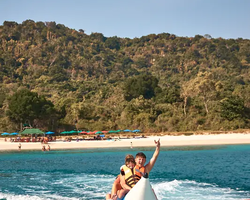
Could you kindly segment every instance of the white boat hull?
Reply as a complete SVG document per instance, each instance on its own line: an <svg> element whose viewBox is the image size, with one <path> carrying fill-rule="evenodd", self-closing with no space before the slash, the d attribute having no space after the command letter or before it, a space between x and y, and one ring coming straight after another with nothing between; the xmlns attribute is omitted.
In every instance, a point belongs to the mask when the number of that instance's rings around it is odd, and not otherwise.
<svg viewBox="0 0 250 200"><path fill-rule="evenodd" d="M128 193L125 197L124 200L157 200L157 199L153 191L150 183L148 178L146 178L142 177L139 181Z"/></svg>

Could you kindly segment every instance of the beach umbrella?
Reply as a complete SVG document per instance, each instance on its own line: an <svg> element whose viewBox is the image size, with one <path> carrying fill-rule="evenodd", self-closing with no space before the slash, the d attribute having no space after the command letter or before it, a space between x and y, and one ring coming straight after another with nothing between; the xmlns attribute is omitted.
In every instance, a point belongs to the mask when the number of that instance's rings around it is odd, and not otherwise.
<svg viewBox="0 0 250 200"><path fill-rule="evenodd" d="M96 131L98 132L95 132L95 134L102 134L104 132L100 131Z"/></svg>
<svg viewBox="0 0 250 200"><path fill-rule="evenodd" d="M112 130L107 133L117 133L121 131L119 130Z"/></svg>
<svg viewBox="0 0 250 200"><path fill-rule="evenodd" d="M131 130L127 129L125 130L122 131L124 132L133 132Z"/></svg>
<svg viewBox="0 0 250 200"><path fill-rule="evenodd" d="M137 129L132 131L133 133L140 132L142 131Z"/></svg>
<svg viewBox="0 0 250 200"><path fill-rule="evenodd" d="M14 132L9 135L18 135L19 133Z"/></svg>
<svg viewBox="0 0 250 200"><path fill-rule="evenodd" d="M59 134L72 134L72 133L68 131L64 131Z"/></svg>
<svg viewBox="0 0 250 200"><path fill-rule="evenodd" d="M72 130L68 132L72 134L74 133L78 133L78 131Z"/></svg>
<svg viewBox="0 0 250 200"><path fill-rule="evenodd" d="M50 134L48 135L53 134L54 134L54 132L49 131L44 134Z"/></svg>
<svg viewBox="0 0 250 200"><path fill-rule="evenodd" d="M107 133L110 131L101 131L101 132L106 134Z"/></svg>
<svg viewBox="0 0 250 200"><path fill-rule="evenodd" d="M105 135L98 135L101 137L105 137Z"/></svg>
<svg viewBox="0 0 250 200"><path fill-rule="evenodd" d="M1 134L2 136L11 135L9 133L5 132Z"/></svg>
<svg viewBox="0 0 250 200"><path fill-rule="evenodd" d="M108 133L115 133L117 132L113 130L109 130L111 131L108 131Z"/></svg>
<svg viewBox="0 0 250 200"><path fill-rule="evenodd" d="M85 134L90 135L92 135L96 133L94 132L88 132Z"/></svg>
<svg viewBox="0 0 250 200"><path fill-rule="evenodd" d="M87 132L86 131L82 131L78 134L87 134Z"/></svg>

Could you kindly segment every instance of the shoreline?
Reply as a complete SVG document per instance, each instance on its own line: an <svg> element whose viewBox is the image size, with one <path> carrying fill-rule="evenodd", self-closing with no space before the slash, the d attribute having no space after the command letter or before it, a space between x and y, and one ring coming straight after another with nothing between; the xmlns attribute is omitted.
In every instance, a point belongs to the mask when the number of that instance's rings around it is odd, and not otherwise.
<svg viewBox="0 0 250 200"><path fill-rule="evenodd" d="M21 150L41 150L44 145L47 149L47 146L50 145L51 150L76 149L82 149L105 148L131 148L131 142L133 147L155 147L154 140L160 139L161 145L162 147L181 146L192 146L199 145L203 146L208 145L219 145L250 144L250 133L231 133L229 134L214 134L206 135L174 136L165 135L163 136L149 136L145 138L136 138L104 140L95 140L89 141L89 140L65 142L61 141L50 142L47 144L42 144L39 142L21 142ZM0 140L0 151L18 151L19 142L5 142L2 137Z"/></svg>

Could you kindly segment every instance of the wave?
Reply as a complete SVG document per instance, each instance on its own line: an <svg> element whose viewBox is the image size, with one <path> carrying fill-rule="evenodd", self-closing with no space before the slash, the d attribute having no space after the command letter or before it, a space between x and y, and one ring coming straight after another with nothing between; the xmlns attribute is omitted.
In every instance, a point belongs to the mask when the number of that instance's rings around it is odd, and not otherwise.
<svg viewBox="0 0 250 200"><path fill-rule="evenodd" d="M29 173L31 182L28 182L24 185L17 186L15 191L7 189L3 190L0 189L0 199L3 200L54 200L85 200L104 199L106 193L110 193L113 182L115 180L115 176L111 175L93 174L87 174L83 173L75 174L58 174L54 173L52 178L52 174L41 173L35 177L33 173ZM201 183L190 180L178 180L168 181L160 179L152 179L151 182L153 188L159 200L178 200L182 199L189 200L234 200L245 199L249 196L249 192L231 189L232 188L222 188L215 184Z"/></svg>
<svg viewBox="0 0 250 200"><path fill-rule="evenodd" d="M53 195L47 194L46 196L26 195L18 195L12 194L0 193L0 200L49 200L47 199L56 200L79 200L79 198L69 197L65 197L58 195Z"/></svg>
<svg viewBox="0 0 250 200"><path fill-rule="evenodd" d="M240 191L229 188L223 188L219 187L215 184L201 183L195 182L197 181L183 180L175 180L168 182L164 181L159 183L153 183L152 186L154 189L156 193L159 200L174 200L178 199L199 200L232 200L248 198L249 193L245 191Z"/></svg>

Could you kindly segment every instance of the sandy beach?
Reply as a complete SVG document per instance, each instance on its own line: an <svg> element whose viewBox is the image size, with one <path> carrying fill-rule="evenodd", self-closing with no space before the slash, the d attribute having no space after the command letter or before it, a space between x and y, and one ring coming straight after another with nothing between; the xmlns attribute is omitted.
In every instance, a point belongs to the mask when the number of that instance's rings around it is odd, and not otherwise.
<svg viewBox="0 0 250 200"><path fill-rule="evenodd" d="M160 139L161 143L161 146L177 146L200 145L212 145L235 144L250 144L250 133L232 133L230 134L217 134L203 135L199 135L183 136L185 135L177 136L171 136L167 135L161 136L151 136L144 138L139 137L135 138L127 139L98 140L93 140L89 141L87 140L79 141L73 140L70 142L63 142L62 140L58 140L54 142L49 142L51 150L60 149L74 149L95 148L99 148L126 147L131 148L131 143L133 147L150 147L154 146L154 140ZM5 142L3 137L0 140L0 151L18 151L18 147L19 143L17 142L8 142L10 141ZM21 150L41 150L43 145L47 146L47 144L43 144L36 142L37 143L31 142L21 142Z"/></svg>

